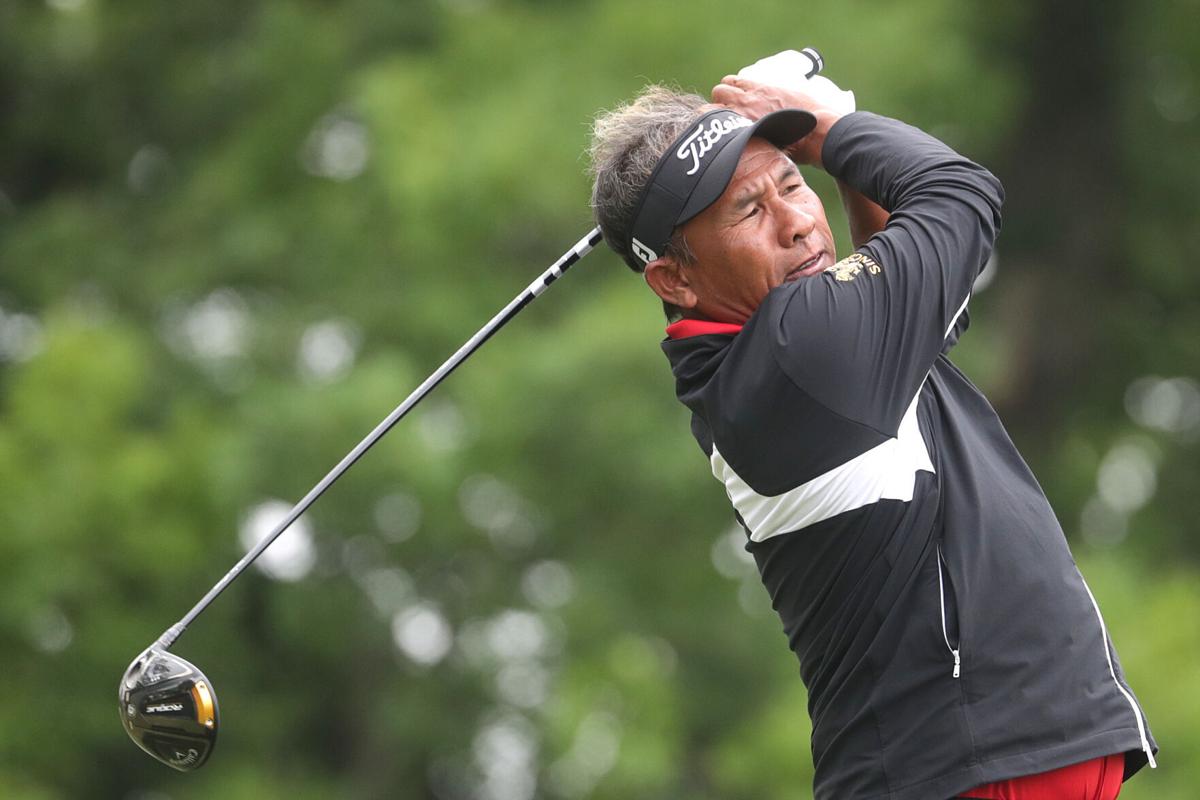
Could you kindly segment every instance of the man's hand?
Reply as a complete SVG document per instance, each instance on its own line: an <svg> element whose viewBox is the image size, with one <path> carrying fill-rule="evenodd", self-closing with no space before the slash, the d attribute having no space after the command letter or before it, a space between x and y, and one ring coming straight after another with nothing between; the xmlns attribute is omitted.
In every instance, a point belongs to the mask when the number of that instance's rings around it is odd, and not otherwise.
<svg viewBox="0 0 1200 800"><path fill-rule="evenodd" d="M786 151L797 163L821 167L820 156L825 137L831 127L843 116L855 109L853 93L840 90L832 81L818 75L806 80L801 76L795 80L777 79L781 85L764 83L746 78L731 75L724 78L712 91L713 102L732 109L752 119L757 119L771 112L787 108L797 108L809 111L817 118L817 126L812 132ZM767 59L746 70L752 71L771 59ZM771 74L760 70L757 74L765 75Z"/></svg>

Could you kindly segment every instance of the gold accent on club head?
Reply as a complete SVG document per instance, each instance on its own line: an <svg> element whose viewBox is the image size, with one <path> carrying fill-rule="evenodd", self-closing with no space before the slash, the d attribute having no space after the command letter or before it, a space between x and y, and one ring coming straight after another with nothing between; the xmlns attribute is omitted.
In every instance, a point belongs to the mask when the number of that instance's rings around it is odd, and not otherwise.
<svg viewBox="0 0 1200 800"><path fill-rule="evenodd" d="M191 692L195 705L197 716L197 721L209 729L214 728L215 722L214 705L210 691L205 682L198 681L191 687Z"/></svg>

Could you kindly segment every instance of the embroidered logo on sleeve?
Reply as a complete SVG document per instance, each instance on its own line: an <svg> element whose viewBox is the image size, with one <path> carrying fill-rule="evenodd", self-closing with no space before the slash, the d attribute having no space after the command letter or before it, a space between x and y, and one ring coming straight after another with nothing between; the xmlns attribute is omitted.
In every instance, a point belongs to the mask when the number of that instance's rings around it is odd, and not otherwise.
<svg viewBox="0 0 1200 800"><path fill-rule="evenodd" d="M881 267L868 255L857 252L842 260L825 270L833 273L836 280L841 281L853 281L864 268L869 274L874 275L881 271Z"/></svg>

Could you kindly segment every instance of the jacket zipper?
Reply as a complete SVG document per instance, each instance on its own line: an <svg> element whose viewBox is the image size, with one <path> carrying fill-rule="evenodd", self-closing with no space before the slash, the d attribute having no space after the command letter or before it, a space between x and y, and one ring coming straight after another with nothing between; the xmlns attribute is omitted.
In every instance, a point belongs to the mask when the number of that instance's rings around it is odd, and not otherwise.
<svg viewBox="0 0 1200 800"><path fill-rule="evenodd" d="M941 622L944 641L953 658L953 666L952 677L956 679L960 678L961 672L961 664L960 649L951 643L948 633L946 612L945 589L943 574L944 566L944 561L939 543L937 548L939 591L939 596L941 615Z"/></svg>

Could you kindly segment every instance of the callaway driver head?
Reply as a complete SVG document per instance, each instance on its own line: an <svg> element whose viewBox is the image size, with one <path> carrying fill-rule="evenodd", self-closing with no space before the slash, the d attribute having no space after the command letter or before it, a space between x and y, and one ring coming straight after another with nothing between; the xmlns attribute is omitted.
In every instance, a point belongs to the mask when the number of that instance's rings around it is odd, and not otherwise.
<svg viewBox="0 0 1200 800"><path fill-rule="evenodd" d="M126 731L136 744L156 759L177 771L188 772L201 767L210 756L217 736L219 721L216 695L211 683L193 664L167 651L152 646L133 660L119 684L119 700L121 721Z"/></svg>

